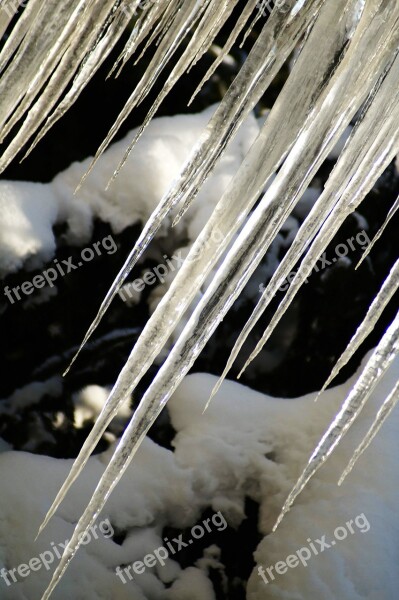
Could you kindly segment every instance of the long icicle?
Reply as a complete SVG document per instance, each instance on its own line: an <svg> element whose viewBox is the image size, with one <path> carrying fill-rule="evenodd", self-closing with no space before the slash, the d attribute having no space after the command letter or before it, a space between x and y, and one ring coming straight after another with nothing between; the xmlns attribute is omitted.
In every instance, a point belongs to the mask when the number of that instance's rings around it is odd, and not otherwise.
<svg viewBox="0 0 399 600"><path fill-rule="evenodd" d="M78 0L66 0L60 4L57 0L47 0L46 3L42 3L33 20L26 35L11 62L0 78L0 141L2 141L2 131L3 126L24 96L27 87L36 75L38 66L44 61L47 54L60 36L66 22L79 3Z"/></svg>
<svg viewBox="0 0 399 600"><path fill-rule="evenodd" d="M399 379L395 386L383 403L376 416L374 421L359 445L356 449L352 457L340 478L337 485L341 485L353 469L357 461L367 449L399 401Z"/></svg>
<svg viewBox="0 0 399 600"><path fill-rule="evenodd" d="M240 15L238 20L223 48L200 82L188 103L189 107L197 95L204 85L211 77L223 61L230 51L245 25L259 0L249 0L247 4Z"/></svg>
<svg viewBox="0 0 399 600"><path fill-rule="evenodd" d="M118 11L108 30L84 60L84 64L80 68L73 81L71 88L52 113L47 119L26 152L22 160L26 158L44 136L50 129L67 111L77 99L85 87L101 66L109 55L119 40L125 30L130 18L128 13L125 10L128 0L118 8Z"/></svg>
<svg viewBox="0 0 399 600"><path fill-rule="evenodd" d="M22 103L3 129L3 135L7 134L9 130L22 115L45 82L48 76L47 69L51 69L59 59L58 53L64 54L57 67L40 96L25 118L23 123L18 132L3 154L0 159L0 173L4 170L33 134L52 108L57 102L85 56L93 47L115 1L111 0L98 5L99 9L95 11L91 8L85 9L86 0L81 0L57 42L47 55L42 68L33 79L26 92ZM95 15L97 23L93 27L93 19ZM73 43L69 41L72 35Z"/></svg>
<svg viewBox="0 0 399 600"><path fill-rule="evenodd" d="M29 0L28 4L24 9L10 33L4 45L1 50L0 57L0 73L2 73L6 66L21 43L28 31L42 5L42 0ZM14 15L14 6L3 9L7 14L8 24ZM4 32L4 30L0 36L0 39Z"/></svg>
<svg viewBox="0 0 399 600"><path fill-rule="evenodd" d="M329 29L320 45L320 36L330 22L336 8L340 8L345 15L345 0L339 0L340 6L325 5L306 46L280 95L279 101L273 108L260 134L247 155L237 174L232 180L205 227L202 234L195 243L192 254L196 259L183 265L161 303L149 320L128 361L126 369L130 375L128 385L134 387L160 351L197 292L253 206L271 176L280 164L285 154L295 141L314 101L319 97L332 70L331 55L337 56L346 45L351 32L347 29L352 17L351 11L338 22L336 29ZM56 498L48 512L40 531L45 527L74 481L79 475L106 428L120 406L120 396L115 397L113 390ZM314 64L314 50L317 45L320 59ZM346 6L356 12L356 1L351 1ZM300 84L302 93L292 96ZM113 389L117 389L121 386L119 380ZM168 328L162 326L167 320ZM284 116L284 127L280 123ZM185 285L189 278L190 286ZM215 231L219 234L216 240Z"/></svg>
<svg viewBox="0 0 399 600"><path fill-rule="evenodd" d="M221 223L224 223L226 218L228 222L229 213L225 211L224 218L221 219ZM132 372L132 367L130 361L129 362L127 366L127 372ZM143 333L143 337L147 334L146 329ZM159 337L159 333L152 336L155 337L155 335L157 335L157 340ZM179 308L181 306L181 302L179 302L178 304ZM196 250L194 254L195 256L196 254ZM148 339L152 339L150 334L150 338ZM238 202L238 197L236 199ZM137 347L137 345L135 349L136 351ZM228 209L228 206L225 208ZM187 276L188 276L187 272L186 275ZM198 250L198 248L195 249ZM140 351L143 352L143 350ZM116 387L118 387L117 385ZM238 214L239 216L239 213ZM233 217L234 219L234 216ZM211 255L212 257L212 254ZM184 279L183 280L184 282Z"/></svg>
<svg viewBox="0 0 399 600"><path fill-rule="evenodd" d="M391 208L383 224L377 233L374 237L372 241L366 249L359 262L356 266L356 269L358 269L362 263L369 254L373 248L375 244L383 234L387 226L399 207L399 195L394 204Z"/></svg>
<svg viewBox="0 0 399 600"><path fill-rule="evenodd" d="M143 398L130 423L88 506L76 527L75 531L59 565L43 598L48 598L78 549L82 533L92 524L132 458L135 450L156 416L188 370L246 281L253 267L251 259L256 263L263 248L264 232L258 231L260 238L260 247L256 254L245 252L249 248L241 245L238 259L243 264L237 272L237 266L232 265L229 274L233 276L226 279L221 268L189 321L183 333L179 338L166 361ZM383 51L377 58L374 53L371 65L355 62L354 71L358 78L361 74L369 84L373 73L377 75L378 71L377 66L382 67L386 57ZM339 136L346 123L345 119L341 119L338 126L329 125L334 132L323 145L319 160L312 165L315 169ZM386 49L388 53L392 35L390 26L396 24L394 19L381 31L381 22L374 25L380 34L391 34L386 36ZM359 36L363 44L356 44L356 50L363 53L367 45L367 33L376 33L372 26ZM347 93L343 98L339 96L339 103L350 103L345 113L347 118L351 118L351 111L356 109L355 101L350 101ZM251 227L248 223L240 237L251 236ZM216 294L218 286L224 288L225 294ZM276 180L284 178L284 167ZM352 62L358 57L355 50L352 55ZM329 96L325 103L331 110ZM312 173L307 169L306 173L310 178ZM315 126L319 136L323 133ZM367 94L367 88L362 93ZM238 239L235 245L240 244Z"/></svg>
<svg viewBox="0 0 399 600"><path fill-rule="evenodd" d="M384 88L390 87L387 94L379 93L380 102L374 101L369 110L368 118L375 130L375 139L369 135L368 137L370 145L365 159L369 164L368 168L366 162L360 171L356 172L342 196L341 200L334 208L330 214L301 264L285 296L278 307L268 327L244 366L240 374L245 370L248 365L259 353L275 328L304 282L310 274L318 259L348 215L356 209L368 191L370 191L375 181L375 173L381 174L393 159L399 149L399 133L395 125L399 110L399 100L397 86L393 88L394 76L398 69L399 58L396 58L395 67L383 83ZM384 134L379 130L379 120L385 103L385 113L391 112L383 128ZM330 192L327 181L327 186L322 195L321 202ZM384 135L389 142L385 144ZM269 292L267 287L264 296ZM374 160L377 155L379 160Z"/></svg>
<svg viewBox="0 0 399 600"><path fill-rule="evenodd" d="M340 371L349 361L363 342L373 330L383 311L399 287L399 258L395 263L383 284L379 292L370 306L364 319L335 365L330 375L317 395L316 400L330 384Z"/></svg>
<svg viewBox="0 0 399 600"><path fill-rule="evenodd" d="M287 39L279 48L278 41L273 36L273 29L268 29L268 33L262 41L265 45L254 48L232 86L228 91L220 106L208 125L207 131L194 149L180 175L151 215L133 249L126 260L122 268L103 301L95 318L65 373L66 374L84 346L95 330L112 301L128 275L162 224L163 220L185 195L193 195L209 174L228 142L232 137L239 126L247 116L260 95L266 90L278 69L295 45L296 37ZM260 69L263 73L263 84L257 91L256 96L250 104L248 97L256 85L253 79L259 72ZM278 50L277 54L283 57L276 69L271 56L266 60L267 55ZM298 39L303 30L312 19L308 11L304 16L302 27L297 33ZM207 163L205 172L202 157L212 150L212 157ZM201 172L198 184L193 186L194 173ZM219 134L222 134L223 144L219 146ZM290 31L283 29L287 36L292 35ZM236 101L237 97L239 101L238 106Z"/></svg>
<svg viewBox="0 0 399 600"><path fill-rule="evenodd" d="M368 161L364 161L365 150L368 141L374 140L379 127L376 123L376 114L381 112L375 110L362 116L366 119L359 121L354 131L327 183L324 191L301 226L291 246L275 272L248 321L241 332L236 342L223 372L213 389L208 403L217 392L232 366L237 356L248 336L295 265L301 255L314 237L323 222L337 203L355 172L361 168L365 176L369 170ZM271 325L258 344L238 376L239 377L251 361L260 351L273 330ZM307 279L303 273L301 277L297 276L298 290L301 283ZM391 72L391 81L399 74L399 60L396 72ZM363 189L362 199L366 194L367 190ZM276 324L280 313L274 317ZM383 96L384 92L380 92L380 96Z"/></svg>
<svg viewBox="0 0 399 600"><path fill-rule="evenodd" d="M286 500L274 526L274 532L298 496L310 480L331 454L358 416L378 383L390 367L394 359L399 354L399 312L369 359L360 376L345 400L340 410L327 430L309 459L308 463Z"/></svg>
<svg viewBox="0 0 399 600"><path fill-rule="evenodd" d="M165 35L168 31L173 22L173 16L176 10L176 0L169 2L162 0L153 5L149 5L144 8L144 12L139 17L133 28L126 45L117 59L107 77L110 77L115 71L117 78L128 61L133 55L143 40L147 38L144 50L140 54L135 64L137 63L152 42L158 38L161 34Z"/></svg>

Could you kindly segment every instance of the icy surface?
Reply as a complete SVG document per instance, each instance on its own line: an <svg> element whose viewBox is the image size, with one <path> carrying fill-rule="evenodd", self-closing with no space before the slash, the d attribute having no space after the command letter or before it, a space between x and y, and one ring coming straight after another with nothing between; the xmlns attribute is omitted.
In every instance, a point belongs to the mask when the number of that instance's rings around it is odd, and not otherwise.
<svg viewBox="0 0 399 600"><path fill-rule="evenodd" d="M161 545L161 527L166 524L181 528L193 525L204 507L211 506L215 512L220 510L230 525L235 526L244 518L244 497L249 496L260 504L259 530L264 536L255 553L256 564L268 567L304 546L308 538L317 539L326 534L329 540L335 528L364 513L370 524L370 531L358 531L321 555L313 557L307 568L298 565L266 586L255 568L248 585L248 600L289 599L308 600L312 598L356 600L390 600L395 597L399 576L397 571L399 530L396 509L399 480L396 455L396 436L399 414L395 409L384 427L384 436L377 436L342 488L336 485L339 476L364 433L364 427L357 423L337 450L334 459L325 464L275 533L269 534L283 500L302 469L310 452L342 402L356 376L344 385L327 391L318 404L314 403L314 394L291 400L272 398L229 381L225 382L206 413L201 413L217 378L198 373L185 379L168 405L176 434L173 453L146 439L99 519L99 523L108 517L115 531L127 534L121 545L106 537L81 547L78 556L54 593L55 600L112 598L116 600L214 600L214 594L203 562L183 570L174 562L123 585L113 572L116 566L131 563ZM112 447L105 454L90 458L84 474L73 487L57 514L37 541L33 543L39 524L66 475L72 462L22 453L3 451L0 455L0 475L2 486L0 501L0 567L13 568L70 537L74 526L89 498L112 452ZM0 580L1 600L34 600L41 595L51 574L43 568L10 587ZM399 375L399 363L397 359L374 393L364 411L365 420L371 420L379 405L396 383ZM173 583L170 591L165 588L166 579ZM102 392L97 388L92 390L96 398Z"/></svg>

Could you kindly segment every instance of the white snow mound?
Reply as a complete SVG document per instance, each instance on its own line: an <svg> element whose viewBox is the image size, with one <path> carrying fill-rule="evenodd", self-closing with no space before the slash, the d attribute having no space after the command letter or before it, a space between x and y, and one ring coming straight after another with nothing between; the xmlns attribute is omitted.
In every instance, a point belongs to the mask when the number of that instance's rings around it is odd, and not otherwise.
<svg viewBox="0 0 399 600"><path fill-rule="evenodd" d="M55 241L52 228L57 223L67 222L68 227L67 238L70 243L80 245L90 241L93 221L96 217L109 222L114 233L118 233L130 225L146 221L176 177L201 133L206 126L216 108L212 106L201 113L157 118L152 121L134 149L114 183L106 190L107 184L135 133L130 131L125 138L111 146L102 156L76 196L74 192L91 162L91 158L73 164L48 184L11 181L0 181L0 211L2 215L0 226L0 275L18 270L31 257L35 257L33 268L51 259L55 250ZM259 131L255 117L251 114L229 145L215 170L199 194L195 207L188 212L180 227L186 229L189 239L196 237L212 211L231 178L235 174ZM165 235L170 225L170 219L166 219L159 234Z"/></svg>
<svg viewBox="0 0 399 600"><path fill-rule="evenodd" d="M259 530L264 536L255 553L256 567L248 583L247 600L336 600L390 600L396 597L399 581L399 525L397 515L399 476L397 465L397 431L399 414L396 410L342 487L336 485L338 477L381 402L399 376L399 360L395 361L382 383L378 386L358 422L305 490L275 533L269 533L283 501L349 389L351 382L326 392L318 403L314 404L314 394L291 400L272 398L232 382L226 381L204 415L202 411L215 381L212 375L198 374L186 377L168 405L176 432L174 453L146 439L122 480L110 498L98 522L108 518L115 533L124 532L123 542L106 535L82 547L54 594L54 600L162 600L214 600L214 594L208 578L205 558L183 571L172 559L163 567L157 565L124 585L115 574L115 567L133 563L162 544L162 527L166 524L181 528L193 525L206 505L222 513L231 526L236 526L244 517L244 500L247 495L261 504ZM90 459L83 475L74 486L55 517L37 542L33 541L40 523L71 466L71 461L4 450L0 455L0 476L2 484L0 503L0 569L12 569L69 538L112 452L111 447L107 453ZM354 533L308 561L308 566L298 565L266 584L258 574L257 566L268 568L324 536L331 542L335 530L362 514L370 527L355 527ZM49 581L53 564L48 572L44 567L8 587L0 578L0 597L4 600L37 600Z"/></svg>

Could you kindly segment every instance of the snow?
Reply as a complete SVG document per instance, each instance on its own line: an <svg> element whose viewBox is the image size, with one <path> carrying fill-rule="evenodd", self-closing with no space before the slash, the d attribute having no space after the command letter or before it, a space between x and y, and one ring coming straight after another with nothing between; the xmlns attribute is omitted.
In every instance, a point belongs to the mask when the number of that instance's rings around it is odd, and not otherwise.
<svg viewBox="0 0 399 600"><path fill-rule="evenodd" d="M74 416L75 427L79 429L85 426L86 423L95 422L110 393L110 389L95 385L89 385L84 388L73 398L75 407ZM113 422L113 428L116 422L122 426L131 415L130 404L130 398L120 408Z"/></svg>
<svg viewBox="0 0 399 600"><path fill-rule="evenodd" d="M264 536L255 553L256 564L266 568L294 553L312 539L319 539L325 534L329 540L335 528L363 513L371 524L368 532L357 531L321 555L312 557L306 568L300 565L266 585L254 569L246 591L248 600L286 599L307 600L311 598L357 600L389 600L396 596L399 574L396 566L399 559L399 525L396 517L399 481L396 447L398 416L397 409L342 487L336 485L338 477L380 403L398 378L399 364L398 359L375 391L361 418L303 493L275 533L269 533L282 503L318 440L343 400L351 382L327 391L315 405L313 393L293 400L272 398L227 380L203 416L203 410L216 378L206 374L196 374L186 377L169 403L171 421L177 432L174 442L175 452L160 447L147 438L97 521L109 518L114 532L127 534L121 545L105 535L82 547L54 594L55 599L113 599L213 600L214 593L207 577L207 556L183 571L175 561L168 560L164 568L158 565L124 584L115 576L115 568L138 560L162 544L162 529L165 524L182 529L195 523L204 507L211 506L215 512L220 510L230 525L237 526L244 517L244 500L247 495L260 504L259 530ZM3 450L0 455L0 475L2 486L0 501L0 568L12 569L70 537L73 528L114 449L110 447L105 454L92 457L58 512L37 542L33 541L40 523L71 465L71 461ZM1 600L32 600L40 597L51 574L42 568L8 588L0 578ZM96 386L89 386L81 395L87 406L96 407L103 391Z"/></svg>
<svg viewBox="0 0 399 600"><path fill-rule="evenodd" d="M82 245L90 240L94 218L99 218L110 224L114 233L119 233L130 225L140 221L145 222L179 172L190 151L215 110L213 105L199 114L162 117L154 119L130 156L124 168L109 189L105 190L107 183L135 132L129 132L125 138L111 146L100 159L78 194L74 196L74 191L91 162L91 158L73 164L48 184L5 181L0 182L0 209L2 216L0 227L0 274L17 271L21 266L37 267L50 260L54 255L56 244L52 228L57 223L66 223L68 227L66 237L68 242L75 245ZM197 236L231 178L236 172L259 131L255 117L251 115L230 144L216 169L201 191L195 206L185 217L176 232L184 231L191 240ZM166 219L159 235L167 236L172 219Z"/></svg>
<svg viewBox="0 0 399 600"><path fill-rule="evenodd" d="M57 208L50 186L36 183L0 181L0 212L2 216L0 228L0 274L18 270L29 257L34 257L33 267L48 260L53 256L55 249L55 241L52 231L52 227L55 223L57 216Z"/></svg>
<svg viewBox="0 0 399 600"><path fill-rule="evenodd" d="M203 404L211 385L204 376L195 376L197 380L190 391L191 411L179 410L175 414L172 407L173 423L180 431L176 440L179 463L194 465L201 473L203 460L208 466L203 482L211 496L217 496L221 487L238 516L242 508L242 497L236 493L237 488L244 489L261 504L261 530L266 536L259 546L255 556L257 563L267 567L285 558L306 544L307 538L316 539L327 533L327 540L333 530L363 512L371 522L371 531L351 536L325 555L313 559L308 567L291 570L266 587L255 570L248 584L248 600L259 600L267 598L296 599L321 598L325 599L341 597L347 599L382 598L387 599L394 597L399 578L395 565L399 557L398 544L399 527L396 512L398 476L396 466L395 434L398 416L397 412L380 437L342 488L337 487L336 482L365 427L363 419L352 431L322 470L319 476L309 485L275 534L268 535L282 503L314 446L341 402L349 385L342 386L326 393L318 404L313 403L313 394L294 400L274 400L253 392L243 393L243 389L229 381L205 415L204 422L198 425ZM368 421L377 404L398 378L398 360L381 387L374 395L363 418ZM272 450L275 455L275 464L264 457ZM205 449L205 431L209 431ZM225 506L224 515L229 519Z"/></svg>
<svg viewBox="0 0 399 600"><path fill-rule="evenodd" d="M215 596L213 590L211 582L200 569L193 567L189 567L183 571L179 577L174 583L168 593L167 598L171 600L215 600Z"/></svg>
<svg viewBox="0 0 399 600"><path fill-rule="evenodd" d="M25 408L33 405L39 402L43 396L47 394L52 397L56 397L60 395L62 391L62 382L61 377L55 376L45 382L34 382L16 390L10 397L1 400L0 410L0 414L8 414L17 413L21 411Z"/></svg>

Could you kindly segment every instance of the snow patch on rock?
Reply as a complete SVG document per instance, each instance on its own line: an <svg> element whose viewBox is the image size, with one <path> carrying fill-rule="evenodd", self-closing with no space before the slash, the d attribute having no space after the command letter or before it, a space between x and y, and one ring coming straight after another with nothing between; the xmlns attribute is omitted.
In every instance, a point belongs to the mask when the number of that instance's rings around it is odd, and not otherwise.
<svg viewBox="0 0 399 600"><path fill-rule="evenodd" d="M0 274L17 271L29 259L34 260L32 268L42 265L54 256L56 245L52 228L57 223L68 223L66 238L70 244L81 245L89 241L92 231L93 219L98 218L109 223L114 233L119 233L133 223L146 221L176 177L193 147L215 110L214 105L199 114L181 115L154 119L130 155L125 166L109 189L105 189L135 131L130 132L125 138L111 146L102 156L78 193L74 195L75 190L91 162L91 158L73 164L48 184L6 181L0 182L0 210L3 216L0 226ZM233 175L235 174L259 131L255 117L251 114L229 145L215 170L200 192L196 204L186 215L177 231L185 231L190 240L197 236ZM166 218L159 235L166 235L171 222Z"/></svg>
<svg viewBox="0 0 399 600"><path fill-rule="evenodd" d="M53 596L56 600L111 598L115 599L214 600L214 593L201 561L183 571L175 561L169 560L165 567L156 566L124 584L115 576L115 568L138 560L162 544L162 529L165 524L182 529L195 523L204 507L211 506L215 512L220 510L231 526L237 525L244 519L244 497L249 496L260 504L259 530L264 536L255 553L256 564L266 567L286 558L308 542L326 534L328 539L335 528L363 513L371 524L368 532L357 532L319 556L314 556L307 567L298 566L266 585L254 569L247 588L247 600L330 598L342 597L346 600L390 600L395 597L399 581L399 525L397 517L397 492L399 485L397 462L397 433L399 413L395 411L344 485L337 487L338 477L381 402L399 377L398 359L374 392L360 419L302 494L277 531L270 533L282 503L313 449L339 407L354 380L326 392L316 405L313 393L294 400L272 398L227 380L203 416L203 410L216 378L205 374L190 375L184 380L169 403L170 418L177 432L172 453L146 438L98 521L108 517L115 531L125 533L124 541L103 537L82 547ZM0 501L0 568L15 568L69 537L113 451L112 446L106 453L90 458L82 477L77 481L50 524L37 542L33 542L39 525L71 466L71 461L8 451L0 453L0 475L2 486ZM1 598L5 600L33 600L41 595L51 574L42 568L9 587L0 579Z"/></svg>

